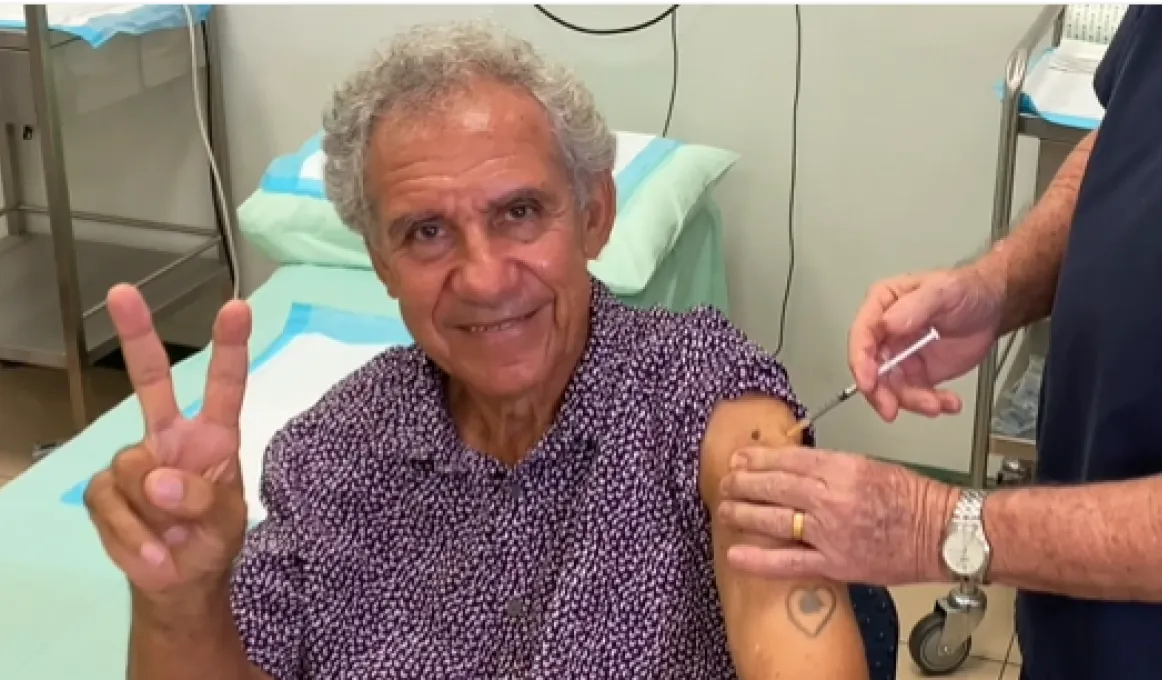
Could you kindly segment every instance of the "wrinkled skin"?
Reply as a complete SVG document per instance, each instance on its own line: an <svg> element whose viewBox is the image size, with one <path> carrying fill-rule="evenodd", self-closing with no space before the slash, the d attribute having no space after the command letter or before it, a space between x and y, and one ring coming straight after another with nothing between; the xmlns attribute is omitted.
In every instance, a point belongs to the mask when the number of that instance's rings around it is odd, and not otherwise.
<svg viewBox="0 0 1162 680"><path fill-rule="evenodd" d="M943 526L930 520L942 514L954 490L893 464L874 461L857 455L806 448L765 449L757 448L737 452L731 473L723 482L723 503L719 511L724 521L748 535L784 538L791 536L794 510L804 511L803 544L774 548L748 544L733 546L727 559L743 571L775 579L825 578L836 581L883 585L905 584L928 580L939 571L937 546Z"/></svg>
<svg viewBox="0 0 1162 680"><path fill-rule="evenodd" d="M734 527L757 537L790 538L795 510L804 512L804 542L789 548L766 548L757 543L735 546L728 555L731 563L742 570L776 579L826 578L840 581L892 585L938 580L944 576L939 557L939 544L957 497L957 490L918 475L898 465L874 461L851 453L796 448L779 450L755 449L738 452L733 472L723 481L722 517ZM979 365L999 335L1002 317L1004 294L972 266L884 280L873 285L855 318L849 335L849 364L860 391L884 421L894 421L901 409L930 417L958 413L962 407L959 396L939 386ZM942 336L880 380L876 375L879 365L919 339L933 327Z"/></svg>
<svg viewBox="0 0 1162 680"><path fill-rule="evenodd" d="M179 412L170 375L168 357L152 323L148 306L137 289L121 284L108 294L108 309L120 337L129 375L145 420L145 439L117 454L109 468L94 475L86 491L86 503L105 550L141 596L159 602L219 587L241 545L246 528L246 513L238 453L240 442L239 422L247 373L251 314L246 302L228 302L219 313L213 331L214 343L202 408L198 415L187 420Z"/></svg>
<svg viewBox="0 0 1162 680"><path fill-rule="evenodd" d="M938 387L945 382L958 377L979 365L998 336L1004 297L974 266L885 279L872 286L856 316L849 333L849 366L861 392L884 421L893 421L901 409L931 417L959 412L962 406L959 396ZM922 337L932 327L942 335L940 340L926 347L882 380L876 381L876 371L879 365Z"/></svg>
<svg viewBox="0 0 1162 680"><path fill-rule="evenodd" d="M540 104L523 91L488 80L474 81L471 100L452 92L450 103L419 119L406 108L381 118L374 135L368 181L377 199L378 231L370 235L374 267L391 295L399 300L402 318L418 344L450 377L448 396L452 413L467 444L511 463L523 455L552 421L559 399L583 353L588 337L591 287L587 264L605 246L614 222L615 200L612 173L590 178L584 207L579 205L572 181L561 162L551 124Z"/></svg>

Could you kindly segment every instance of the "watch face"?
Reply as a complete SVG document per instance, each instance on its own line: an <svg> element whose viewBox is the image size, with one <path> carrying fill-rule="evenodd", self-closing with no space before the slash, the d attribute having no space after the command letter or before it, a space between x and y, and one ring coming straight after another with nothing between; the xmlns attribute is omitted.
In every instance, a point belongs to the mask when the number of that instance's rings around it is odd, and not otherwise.
<svg viewBox="0 0 1162 680"><path fill-rule="evenodd" d="M976 575L984 568L987 557L985 544L972 529L966 527L951 532L943 545L943 558L949 569L957 576L970 577Z"/></svg>

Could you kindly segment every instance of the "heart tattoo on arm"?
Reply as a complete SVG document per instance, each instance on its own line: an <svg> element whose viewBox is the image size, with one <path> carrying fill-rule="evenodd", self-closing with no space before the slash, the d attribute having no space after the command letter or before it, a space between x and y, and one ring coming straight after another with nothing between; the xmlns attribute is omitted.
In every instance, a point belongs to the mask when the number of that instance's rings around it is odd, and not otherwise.
<svg viewBox="0 0 1162 680"><path fill-rule="evenodd" d="M836 610L837 606L837 598L833 590L824 586L805 586L794 588L787 597L787 609L790 620L799 630L809 637L814 638L819 636L826 627Z"/></svg>

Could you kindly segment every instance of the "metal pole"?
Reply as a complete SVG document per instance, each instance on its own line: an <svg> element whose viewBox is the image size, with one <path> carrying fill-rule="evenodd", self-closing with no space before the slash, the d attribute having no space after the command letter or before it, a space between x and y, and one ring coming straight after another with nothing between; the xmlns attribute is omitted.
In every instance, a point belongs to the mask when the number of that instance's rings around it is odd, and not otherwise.
<svg viewBox="0 0 1162 680"><path fill-rule="evenodd" d="M226 204L220 207L216 212L223 237L221 254L228 267L240 266L240 255L233 249L236 233L229 234L229 238L225 238L226 231L234 229L237 224L231 181L227 130L220 58L220 42L218 32L218 11L214 8L206 18L203 46L206 63L206 94L209 104L209 136L212 152L221 182L221 194ZM232 271L233 290L241 290L241 271ZM216 201L213 184L211 186L211 200Z"/></svg>
<svg viewBox="0 0 1162 680"><path fill-rule="evenodd" d="M994 200L990 239L994 243L1008 235L1011 216L1014 178L1016 161L1020 100L1032 50L1049 31L1051 26L1058 21L1064 10L1063 5L1050 5L1043 9L1011 54L1007 63L1001 111ZM992 430L991 425L995 385L998 372L998 350L995 343L978 369L977 386L969 476L971 485L976 488L985 487Z"/></svg>
<svg viewBox="0 0 1162 680"><path fill-rule="evenodd" d="M22 202L22 190L23 186L19 163L16 154L16 126L12 123L4 123L3 135L0 135L0 180L3 184L3 193L5 213L8 233L12 235L21 235L27 233L25 215L19 208Z"/></svg>
<svg viewBox="0 0 1162 680"><path fill-rule="evenodd" d="M45 5L24 5L26 21L33 97L37 116L50 229L54 252L63 335L63 342L74 426L80 432L89 422L89 399L86 372L88 359L78 279L71 211L53 68L51 61L48 23Z"/></svg>

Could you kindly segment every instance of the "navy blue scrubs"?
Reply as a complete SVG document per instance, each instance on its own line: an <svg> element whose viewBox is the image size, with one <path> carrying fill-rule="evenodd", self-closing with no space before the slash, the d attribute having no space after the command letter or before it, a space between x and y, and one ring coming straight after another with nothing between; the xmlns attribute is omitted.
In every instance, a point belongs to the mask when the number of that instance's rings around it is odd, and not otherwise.
<svg viewBox="0 0 1162 680"><path fill-rule="evenodd" d="M1131 6L1095 77L1095 89L1106 113L1083 180L1052 314L1050 347L1045 370L1038 433L1038 483L1053 485L1133 479L1162 473L1162 7ZM1162 680L1162 604L1088 601L1034 593L1018 594L1017 623L1026 680Z"/></svg>

